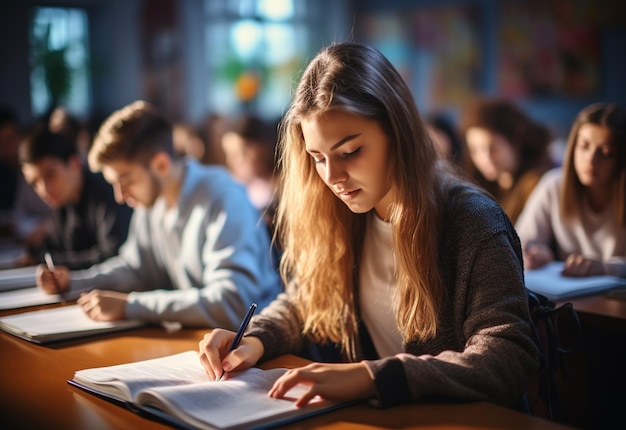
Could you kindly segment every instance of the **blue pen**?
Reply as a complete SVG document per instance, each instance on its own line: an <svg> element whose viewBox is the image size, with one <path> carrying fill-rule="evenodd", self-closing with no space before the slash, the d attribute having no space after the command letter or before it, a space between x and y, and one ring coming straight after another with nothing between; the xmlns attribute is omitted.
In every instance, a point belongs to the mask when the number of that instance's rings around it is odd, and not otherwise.
<svg viewBox="0 0 626 430"><path fill-rule="evenodd" d="M249 323L249 322L257 307L256 303L252 303L243 320L230 347L229 352L237 348ZM223 370L221 375L218 379L219 382L224 378L225 371Z"/></svg>

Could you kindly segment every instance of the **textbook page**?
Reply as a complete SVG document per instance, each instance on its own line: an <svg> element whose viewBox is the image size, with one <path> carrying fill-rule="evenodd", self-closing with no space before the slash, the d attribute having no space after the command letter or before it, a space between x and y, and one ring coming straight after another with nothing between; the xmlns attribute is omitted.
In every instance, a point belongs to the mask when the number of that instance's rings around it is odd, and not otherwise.
<svg viewBox="0 0 626 430"><path fill-rule="evenodd" d="M524 275L526 287L530 290L544 295L551 300L558 300L596 293L602 292L617 287L626 285L626 279L610 276L569 277L561 274L564 266L563 262L554 261L539 269L526 270Z"/></svg>
<svg viewBox="0 0 626 430"><path fill-rule="evenodd" d="M65 339L70 339L95 334L122 330L142 326L143 322L132 320L127 320L107 322L92 320L85 314L79 305L70 305L56 308L32 311L0 318L0 329L29 341L37 343L42 343Z"/></svg>
<svg viewBox="0 0 626 430"><path fill-rule="evenodd" d="M293 389L282 399L274 399L267 395L274 383L287 369L262 370L251 368L227 380L216 382L152 388L139 394L135 403L143 407L151 406L161 410L183 422L198 428L209 429L247 429L264 424L273 423L290 416L307 415L324 408L328 408L332 405L318 398L304 408L295 407L295 400L303 394L306 388L301 385Z"/></svg>
<svg viewBox="0 0 626 430"><path fill-rule="evenodd" d="M339 407L335 404L316 398L311 405L298 409L294 402L307 388L300 386L289 392L285 399L272 399L267 394L273 384L287 369L262 370L257 368L249 368L242 372L230 374L227 380L211 382L202 367L195 351L189 351L167 357L115 366L77 371L71 383L80 387L111 395L119 399L132 399L133 406L153 414L155 409L164 412L155 415L174 417L173 422L182 422L195 428L212 429L247 429L307 416Z"/></svg>
<svg viewBox="0 0 626 430"><path fill-rule="evenodd" d="M30 287L4 292L0 292L0 310L15 309L24 307L48 304L58 303L62 302L60 295L56 294L48 294L36 287Z"/></svg>
<svg viewBox="0 0 626 430"><path fill-rule="evenodd" d="M6 291L21 288L36 286L36 273L37 265L17 268L5 269L0 270L0 291Z"/></svg>
<svg viewBox="0 0 626 430"><path fill-rule="evenodd" d="M140 391L151 387L171 385L181 385L206 382L211 382L205 371L201 366L196 352L191 350L186 352L159 358L99 368L86 369L75 372L74 381L90 387L112 396L118 400L134 402L136 397Z"/></svg>

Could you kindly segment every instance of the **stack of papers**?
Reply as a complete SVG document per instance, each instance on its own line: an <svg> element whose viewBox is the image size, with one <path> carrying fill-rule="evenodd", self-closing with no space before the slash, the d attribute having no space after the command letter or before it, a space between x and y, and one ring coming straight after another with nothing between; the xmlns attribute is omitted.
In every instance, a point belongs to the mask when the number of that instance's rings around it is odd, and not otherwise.
<svg viewBox="0 0 626 430"><path fill-rule="evenodd" d="M36 343L43 343L123 330L143 326L144 322L133 320L125 320L109 322L97 321L90 319L78 304L56 308L32 311L0 318L0 329L26 340Z"/></svg>
<svg viewBox="0 0 626 430"><path fill-rule="evenodd" d="M16 309L25 307L42 305L60 303L63 301L60 295L56 294L48 294L36 287L32 287L30 288L24 288L0 293L0 310Z"/></svg>
<svg viewBox="0 0 626 430"><path fill-rule="evenodd" d="M16 268L0 270L0 310L14 309L31 306L58 303L62 301L60 296L56 294L47 294L36 287L36 266L30 266L28 267Z"/></svg>
<svg viewBox="0 0 626 430"><path fill-rule="evenodd" d="M36 286L36 272L37 266L29 266L25 267L0 270L0 292L5 291L28 287L32 287Z"/></svg>

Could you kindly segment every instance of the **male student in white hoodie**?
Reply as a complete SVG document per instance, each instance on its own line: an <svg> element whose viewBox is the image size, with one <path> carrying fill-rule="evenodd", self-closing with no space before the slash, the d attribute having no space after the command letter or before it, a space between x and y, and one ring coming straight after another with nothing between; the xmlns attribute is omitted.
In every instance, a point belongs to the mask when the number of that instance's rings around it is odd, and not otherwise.
<svg viewBox="0 0 626 430"><path fill-rule="evenodd" d="M149 322L176 321L188 326L222 327L236 329L251 303L256 302L261 309L281 291L281 282L272 262L269 233L258 212L249 201L244 188L233 180L225 168L214 166L203 166L193 160L176 155L173 147L171 123L147 102L137 101L115 112L103 123L89 152L89 164L92 170L101 172L115 190L116 199L134 207L128 237L117 255L85 270L73 271L58 266L52 273L44 266L38 267L38 285L47 292L55 293L54 277L62 290L74 296L82 293L77 302L92 319L99 320L141 319Z"/></svg>

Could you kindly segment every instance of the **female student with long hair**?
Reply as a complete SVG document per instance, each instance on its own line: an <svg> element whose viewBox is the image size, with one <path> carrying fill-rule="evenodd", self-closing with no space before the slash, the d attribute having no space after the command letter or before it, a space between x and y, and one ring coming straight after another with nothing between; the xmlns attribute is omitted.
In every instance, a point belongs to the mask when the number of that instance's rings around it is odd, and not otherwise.
<svg viewBox="0 0 626 430"><path fill-rule="evenodd" d="M593 103L579 113L571 129L566 148L563 166L546 173L529 198L525 208L517 222L516 227L523 244L525 267L531 269L541 267L554 259L565 262L563 273L570 276L613 275L626 277L626 110L615 104Z"/></svg>
<svg viewBox="0 0 626 430"><path fill-rule="evenodd" d="M306 69L281 127L280 151L281 179L276 228L285 247L280 269L287 284L286 291L253 320L239 347L229 352L234 333L216 328L199 343L200 359L211 379L285 353L298 353L307 342L340 344L344 363L315 363L288 371L269 391L271 397L281 398L294 384L307 384L308 392L296 401L300 407L316 396L337 400L370 399L383 406L428 399L463 401L485 400L508 406L519 406L529 380L538 367L537 351L531 337L527 296L524 287L520 243L506 215L494 201L444 169L406 83L387 59L374 49L348 42L334 44L322 50Z"/></svg>
<svg viewBox="0 0 626 430"><path fill-rule="evenodd" d="M548 149L551 138L549 130L542 124L534 120L515 104L507 100L489 98L475 101L464 111L461 122L464 138L466 156L466 172L467 176L493 195L514 224L522 210L528 197L544 173L555 165L549 156Z"/></svg>

